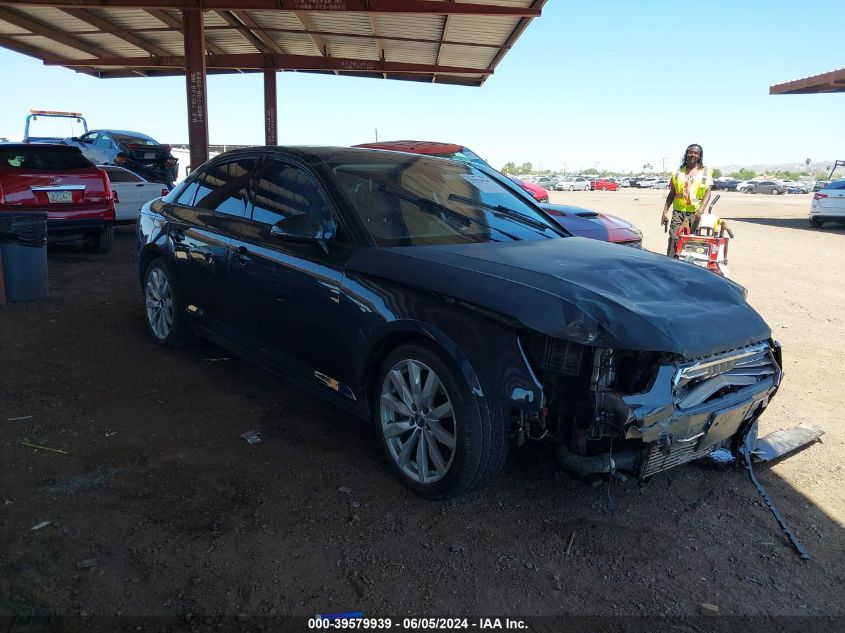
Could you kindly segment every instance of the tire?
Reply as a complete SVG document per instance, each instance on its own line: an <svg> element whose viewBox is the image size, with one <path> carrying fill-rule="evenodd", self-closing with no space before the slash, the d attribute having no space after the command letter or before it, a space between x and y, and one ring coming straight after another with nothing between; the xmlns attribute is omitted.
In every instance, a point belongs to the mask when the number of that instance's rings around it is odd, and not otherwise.
<svg viewBox="0 0 845 633"><path fill-rule="evenodd" d="M573 192L575 190L574 185L570 185L569 190L571 192Z"/></svg>
<svg viewBox="0 0 845 633"><path fill-rule="evenodd" d="M774 188L770 191L770 195L778 195L779 193L779 191L775 188Z"/></svg>
<svg viewBox="0 0 845 633"><path fill-rule="evenodd" d="M811 217L809 221L810 226L814 228L820 228L823 226L823 222Z"/></svg>
<svg viewBox="0 0 845 633"><path fill-rule="evenodd" d="M110 251L112 246L114 230L111 225L105 230L87 234L84 239L84 248L89 252L99 254L104 254Z"/></svg>
<svg viewBox="0 0 845 633"><path fill-rule="evenodd" d="M509 442L501 413L487 406L486 400L473 394L460 374L428 347L417 344L404 344L392 351L385 359L377 375L373 391L373 420L379 440L392 469L406 486L418 494L431 499L443 499L458 496L480 487L494 478L503 468L508 452Z"/></svg>
<svg viewBox="0 0 845 633"><path fill-rule="evenodd" d="M145 272L143 288L147 328L156 343L162 346L172 348L181 347L190 341L191 335L183 314L183 309L177 291L172 282L172 277L160 257L150 262Z"/></svg>

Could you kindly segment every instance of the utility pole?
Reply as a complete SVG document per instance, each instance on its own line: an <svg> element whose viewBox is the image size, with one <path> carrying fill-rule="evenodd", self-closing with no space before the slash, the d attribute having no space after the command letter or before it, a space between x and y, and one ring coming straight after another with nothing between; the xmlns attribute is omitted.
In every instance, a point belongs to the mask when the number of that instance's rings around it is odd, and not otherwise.
<svg viewBox="0 0 845 633"><path fill-rule="evenodd" d="M662 160L663 165L662 166L662 171L661 173L665 175L666 174L665 165L665 160L670 157L663 157Z"/></svg>

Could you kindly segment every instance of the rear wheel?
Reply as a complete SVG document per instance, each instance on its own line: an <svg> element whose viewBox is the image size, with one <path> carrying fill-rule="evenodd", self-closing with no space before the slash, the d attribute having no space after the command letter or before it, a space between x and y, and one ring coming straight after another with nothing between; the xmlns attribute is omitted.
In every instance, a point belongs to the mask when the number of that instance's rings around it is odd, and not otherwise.
<svg viewBox="0 0 845 633"><path fill-rule="evenodd" d="M821 228L823 224L823 222L815 218L811 217L809 221L810 226L814 228Z"/></svg>
<svg viewBox="0 0 845 633"><path fill-rule="evenodd" d="M112 246L114 229L110 226L105 230L87 234L84 239L84 248L89 252L99 254L103 254L109 252Z"/></svg>
<svg viewBox="0 0 845 633"><path fill-rule="evenodd" d="M573 192L575 189L574 185L570 185L569 190L571 192Z"/></svg>
<svg viewBox="0 0 845 633"><path fill-rule="evenodd" d="M487 483L502 469L508 452L508 440L501 415L488 407L485 399L473 395L461 376L429 348L416 344L405 344L392 351L383 362L375 383L373 411L380 442L394 471L407 487L428 498L448 498L466 493Z"/></svg>
<svg viewBox="0 0 845 633"><path fill-rule="evenodd" d="M772 188L770 192L771 195L777 195L780 193L778 189L776 188Z"/></svg>
<svg viewBox="0 0 845 633"><path fill-rule="evenodd" d="M182 308L178 295L163 261L159 258L154 260L148 265L144 278L144 290L145 312L148 329L157 344L167 347L177 347L186 343L190 338L190 333L182 312Z"/></svg>

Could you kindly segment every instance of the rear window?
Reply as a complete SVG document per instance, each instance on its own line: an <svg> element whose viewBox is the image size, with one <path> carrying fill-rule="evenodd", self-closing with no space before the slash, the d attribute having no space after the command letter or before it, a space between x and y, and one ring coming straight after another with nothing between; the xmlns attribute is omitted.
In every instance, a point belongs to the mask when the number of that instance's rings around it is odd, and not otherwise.
<svg viewBox="0 0 845 633"><path fill-rule="evenodd" d="M827 184L823 189L834 190L845 189L845 179L834 181Z"/></svg>
<svg viewBox="0 0 845 633"><path fill-rule="evenodd" d="M28 171L59 171L92 167L94 166L76 147L54 146L41 146L34 144L30 146L19 146L7 148L0 147L0 167L6 167L24 169Z"/></svg>
<svg viewBox="0 0 845 633"><path fill-rule="evenodd" d="M160 144L153 139L145 135L140 134L134 135L129 135L111 132L112 137L120 143L127 145L132 144L139 145L156 146Z"/></svg>

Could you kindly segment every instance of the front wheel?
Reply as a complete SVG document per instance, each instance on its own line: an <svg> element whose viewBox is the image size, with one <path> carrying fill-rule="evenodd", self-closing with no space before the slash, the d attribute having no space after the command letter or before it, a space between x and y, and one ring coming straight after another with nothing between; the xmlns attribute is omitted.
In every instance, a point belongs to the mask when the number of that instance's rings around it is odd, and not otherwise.
<svg viewBox="0 0 845 633"><path fill-rule="evenodd" d="M508 453L508 440L501 414L497 414L487 406L486 401L471 392L462 376L429 348L415 344L405 344L392 351L383 362L375 383L373 411L380 442L394 471L406 486L425 497L439 499L458 496L488 483L502 468Z"/></svg>
<svg viewBox="0 0 845 633"><path fill-rule="evenodd" d="M573 192L575 189L574 185L570 185L569 190L571 192Z"/></svg>
<svg viewBox="0 0 845 633"><path fill-rule="evenodd" d="M148 265L144 278L144 294L146 322L150 333L157 344L167 347L177 347L186 343L190 338L190 333L182 312L181 304L177 292L172 283L170 275L161 259L155 259Z"/></svg>

